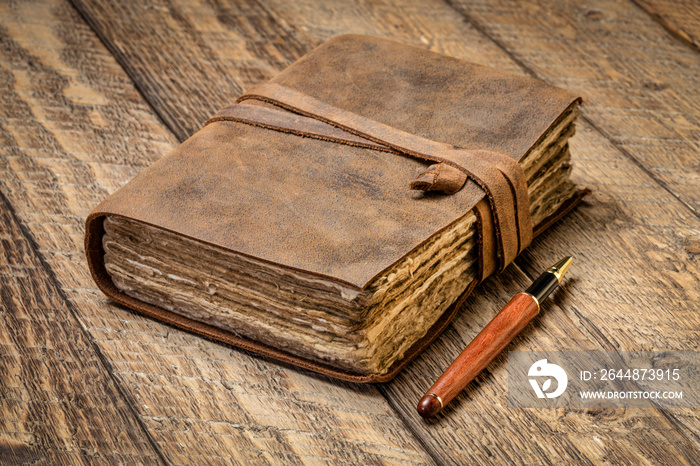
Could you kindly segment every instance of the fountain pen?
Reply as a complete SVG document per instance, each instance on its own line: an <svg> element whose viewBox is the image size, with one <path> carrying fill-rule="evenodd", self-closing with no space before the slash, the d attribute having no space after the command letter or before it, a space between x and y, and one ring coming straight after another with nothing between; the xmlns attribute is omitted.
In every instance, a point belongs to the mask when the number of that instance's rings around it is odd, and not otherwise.
<svg viewBox="0 0 700 466"><path fill-rule="evenodd" d="M558 285L571 264L573 257L566 257L548 269L524 292L518 293L506 305L472 341L421 399L417 407L418 413L425 419L437 414L475 378L515 337L540 311L540 303L550 295Z"/></svg>

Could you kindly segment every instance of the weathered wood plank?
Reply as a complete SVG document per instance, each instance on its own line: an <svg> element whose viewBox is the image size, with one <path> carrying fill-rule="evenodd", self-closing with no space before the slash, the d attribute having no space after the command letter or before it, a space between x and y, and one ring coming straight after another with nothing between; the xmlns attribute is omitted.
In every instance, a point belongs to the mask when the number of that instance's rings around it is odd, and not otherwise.
<svg viewBox="0 0 700 466"><path fill-rule="evenodd" d="M0 193L0 464L60 464L83 465L99 463L124 464L162 464L161 459L149 442L145 433L81 327L17 223L5 198Z"/></svg>
<svg viewBox="0 0 700 466"><path fill-rule="evenodd" d="M584 159L575 176L595 189L590 198L570 216L543 234L505 274L484 284L455 321L450 331L386 388L393 400L420 395L450 362L514 293L528 286L521 269L532 278L565 254L574 254L575 260L562 287L544 307L543 314L515 341L510 350L697 350L698 342L697 292L700 279L697 263L688 253L686 240L699 232L695 217L681 206L650 221L647 213L675 203L673 197L655 187L653 182L643 183L644 173L597 133L583 125L571 150ZM698 453L698 432L697 410L667 410L632 409L603 411L567 410L518 410L507 407L507 363L504 355L496 360L438 421L427 422L425 436L440 439L429 446L448 453L451 462L465 456L474 461L491 462L494 455L504 462L528 463L532 457L545 457L554 462L664 463L667 457L680 464L692 464ZM467 420L473 431L490 433L482 438L461 437L459 441L449 432ZM415 407L409 405L404 407L407 417Z"/></svg>
<svg viewBox="0 0 700 466"><path fill-rule="evenodd" d="M138 94L131 81L69 4L61 0L39 0L32 2L5 3L0 6L0 75L3 91L0 107L0 186L79 317L80 323L94 340L153 443L167 462L181 464L285 463L290 464L334 462L360 464L393 463L433 463L375 387L342 384L273 363L174 329L114 305L97 290L88 272L82 249L85 216L98 202L173 147L177 141ZM112 436L80 446L107 457L113 442L136 443L120 420L106 413L83 419L69 418L62 424L78 444L84 437L70 429L97 429L102 424L115 426ZM59 343L52 343L66 359L65 380L93 379L82 383L101 383L75 336L68 335ZM29 294L26 302L39 316L56 307L56 290L36 288L37 297ZM41 413L19 405L0 412L0 418L37 423ZM39 360L9 352L8 367L11 375ZM51 312L33 327L39 332L53 324ZM109 396L95 401L97 414L109 409ZM42 383L40 368L26 367L28 378L34 369L37 384ZM26 428L10 426L10 435L25 436ZM17 453L43 451L40 443ZM59 385L51 396L68 397ZM113 461L136 464L149 459L146 451L142 460ZM33 442L29 437L7 442ZM22 330L20 321L12 325ZM17 384L13 374L9 383Z"/></svg>
<svg viewBox="0 0 700 466"><path fill-rule="evenodd" d="M547 81L580 93L584 97L583 116L611 140L616 146L691 209L700 216L700 172L698 166L698 134L700 127L700 55L672 38L643 11L629 3L614 0L568 1L564 2L531 0L523 2L512 0L487 1L477 0L455 0L454 6L468 21L501 47L531 73Z"/></svg>
<svg viewBox="0 0 700 466"><path fill-rule="evenodd" d="M512 347L519 349L583 349L696 348L698 324L695 305L699 269L687 246L697 243L698 219L686 206L660 187L650 174L618 149L637 151L636 147L612 143L591 125L582 124L574 148L578 160L577 179L596 188L595 194L575 213L534 244L527 258L538 261L536 267L520 262L531 276L541 271L537 269L569 252L578 258L568 285L542 317ZM176 71L164 64L177 64L180 69L198 68L207 75L223 68L237 83L228 90L234 98L242 87L269 78L304 52L334 34L365 33L393 38L485 64L527 73L516 60L441 2L363 2L269 1L263 5L235 2L169 2L148 10L135 3L115 10L104 2L74 1L121 61L128 62L135 56L150 67L125 66L137 81L173 91L166 96L154 86L157 99L145 94L163 116L190 104L191 121L202 121L215 102L194 102L185 95L203 87L197 80L174 80ZM505 401L506 371L502 356L436 421L424 422L414 413L416 401L461 349L512 295L528 282L520 268L514 266L502 277L489 281L471 300L450 330L395 381L380 388L438 460L448 463L481 462L664 462L670 457L686 463L697 455L698 423L691 411L670 419L657 410L575 411L541 411L508 409ZM614 119L600 104L588 119L610 121L610 127L623 135L640 128ZM636 102L652 119L667 115L649 99ZM678 98L694 98L694 92L678 77ZM666 47L653 50L657 59L666 60L677 51ZM601 263L635 271L627 275L601 270ZM147 35L147 41L123 40L131 30ZM551 47L558 48L568 35L550 37ZM189 22L172 30L173 18L187 17ZM179 123L177 128L189 128L181 137L198 128L191 123ZM170 51L170 36L179 41L176 55ZM596 79L577 67L585 84ZM555 14L555 6L544 11L533 9L544 17ZM624 101L624 86L613 88ZM538 55L542 68L551 57ZM657 308L647 307L644 300L649 299ZM514 15L522 8L513 4Z"/></svg>
<svg viewBox="0 0 700 466"><path fill-rule="evenodd" d="M80 2L74 4L131 77L136 78L134 83L181 141L197 131L207 119L250 84L264 81L305 52L294 36L265 11L265 6L254 0L235 2L229 9L215 3L216 13L200 2L171 4L166 0L149 4ZM145 37L136 44L123 38ZM228 34L229 27L237 30L237 35ZM159 75L148 71L158 69ZM105 27L105 21L115 24Z"/></svg>
<svg viewBox="0 0 700 466"><path fill-rule="evenodd" d="M700 120L697 79L700 66L698 55L671 40L643 14L616 2L600 1L592 3L531 2L515 5L502 3L461 3L456 6L469 22L503 48L532 74L579 91L585 98L584 116L621 151L659 181L697 215L697 200L699 193L697 130ZM698 294L700 274L696 259L700 228L697 221L674 207L665 194L647 188L638 178L632 165L622 171L616 158L600 157L613 148L605 147L583 169L595 168L588 184L593 185L602 204L595 213L585 215L573 230L553 230L536 242L517 262L529 274L534 277L551 259L550 254L577 253L587 259L576 264L585 280L572 302L575 322L593 334L600 332L600 340L607 349L698 349ZM700 424L694 410L668 410L663 413L697 448L700 443ZM593 154L590 143L583 136L574 141L573 150ZM547 241L546 255L537 250L539 242ZM570 238L591 238L583 243L573 242ZM588 231L583 226L597 226Z"/></svg>
<svg viewBox="0 0 700 466"><path fill-rule="evenodd" d="M325 2L321 5L314 1L298 2L260 2L256 0L200 2L160 0L151 6L134 2L119 3L84 0L71 0L131 77L149 102L181 141L197 131L220 107L231 102L249 86L269 79L314 47L333 35L345 32L370 32L420 46L430 44L433 49L457 55L467 49L479 56L479 61L510 69L518 68L494 48L492 53L478 53L483 37L469 44L459 36L459 19L450 8L433 8L420 2L395 5L379 3L349 2ZM445 34L436 34L443 23L451 30ZM415 23L408 27L403 24L408 18Z"/></svg>
<svg viewBox="0 0 700 466"><path fill-rule="evenodd" d="M637 5L643 9L664 27L671 34L682 42L700 52L700 3L691 1L685 2L666 0L633 0Z"/></svg>

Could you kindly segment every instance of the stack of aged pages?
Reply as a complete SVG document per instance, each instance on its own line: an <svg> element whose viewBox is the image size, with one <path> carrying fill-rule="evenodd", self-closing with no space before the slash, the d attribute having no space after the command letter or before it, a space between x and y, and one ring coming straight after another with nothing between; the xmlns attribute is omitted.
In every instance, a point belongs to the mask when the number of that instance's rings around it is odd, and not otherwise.
<svg viewBox="0 0 700 466"><path fill-rule="evenodd" d="M571 163L568 141L573 134L580 99L545 83L381 39L363 36L336 36L272 79L272 93L249 91L243 101L213 118L203 129L98 206L88 220L87 252L95 280L110 297L135 309L187 329L342 378L361 381L384 380L438 332L437 323L480 275L480 218L474 207L486 194L470 178L456 193L410 190L409 185L432 164L326 115L356 116L357 126L377 124L451 147L498 152L518 161L525 175L532 225L547 225L570 207L578 192L570 179Z"/></svg>

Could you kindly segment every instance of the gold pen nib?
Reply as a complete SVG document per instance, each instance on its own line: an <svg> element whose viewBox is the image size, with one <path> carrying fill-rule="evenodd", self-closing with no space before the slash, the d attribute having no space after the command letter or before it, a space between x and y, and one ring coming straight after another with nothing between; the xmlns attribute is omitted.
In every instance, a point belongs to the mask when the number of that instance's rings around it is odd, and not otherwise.
<svg viewBox="0 0 700 466"><path fill-rule="evenodd" d="M559 283L560 283L564 275L569 268L573 260L572 256L567 256L551 267L546 271L553 273L556 277Z"/></svg>

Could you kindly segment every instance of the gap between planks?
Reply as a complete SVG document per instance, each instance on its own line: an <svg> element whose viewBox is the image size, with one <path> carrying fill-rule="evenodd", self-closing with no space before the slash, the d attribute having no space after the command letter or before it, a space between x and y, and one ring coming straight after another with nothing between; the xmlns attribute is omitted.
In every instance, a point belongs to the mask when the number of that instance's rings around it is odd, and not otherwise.
<svg viewBox="0 0 700 466"><path fill-rule="evenodd" d="M587 123L648 176L653 180L670 195L697 217L700 218L700 214L674 192L661 180L648 169L624 147L619 144L601 128L588 118L581 114L580 118ZM523 62L500 41L491 35L475 20L470 16L454 5L451 0L442 0L485 38L490 41L500 49L530 76L541 79L530 67ZM680 435L690 443L693 443L686 433L686 429L683 429L679 420L663 409L657 409L675 428L678 434ZM517 268L531 281L535 279L530 274L526 272L526 267L522 264L523 260L522 256L518 256L514 262ZM619 353L606 339L606 345L610 348L607 350ZM639 7L636 3L632 1L635 6ZM698 441L697 437L691 440Z"/></svg>
<svg viewBox="0 0 700 466"><path fill-rule="evenodd" d="M3 192L0 189L0 203L7 211L12 220L17 226L41 265L46 278L55 288L60 299L66 306L69 311L71 316L76 322L81 332L89 343L109 378L114 384L117 391L124 402L133 418L162 464L168 464L156 443L137 414L134 407L133 402L127 395L122 388L118 379L114 374L112 369L99 347L92 336L84 326L73 304L67 297L57 278L41 252L33 237L27 230L24 224L19 220L13 207Z"/></svg>
<svg viewBox="0 0 700 466"><path fill-rule="evenodd" d="M21 233L35 254L47 275L47 281L56 286L59 298L66 304L72 315L71 319L75 319L79 325L81 333L86 337L99 359L102 367L106 370L109 377L114 383L124 403L129 406L130 414L134 416L139 428L146 434L146 438L150 446L158 456L160 462L167 464L168 462L162 451L157 447L157 443L153 438L136 410L134 400L128 395L128 391L122 387L109 360L100 348L98 343L80 318L80 314L72 301L68 297L66 292L72 289L62 287L56 273L50 265L32 234L20 220L16 212L5 195L1 191L2 200L11 208L12 217L21 229ZM427 460L435 461L433 457L429 455L427 451L423 450ZM153 107L149 99L143 99L152 111ZM158 113L153 110L153 114L162 121ZM129 75L129 81L134 84L133 78ZM420 439L415 438L415 443L420 444ZM163 128L169 128L169 126L163 124ZM90 27L94 32L94 27ZM139 88L139 93L143 95ZM403 419L400 424L403 425Z"/></svg>
<svg viewBox="0 0 700 466"><path fill-rule="evenodd" d="M638 167L651 179L655 181L659 186L667 191L675 199L680 200L677 195L672 192L656 177L652 174L633 156L613 140L610 136L594 125L591 124L595 131L611 143L616 149L624 154L632 163ZM470 24L473 27L489 41L493 43L497 46L525 71L534 76L537 76L532 70L521 62L500 42L484 32L483 28L465 15L461 14ZM87 21L90 26L97 34L102 42L109 48L109 46L95 29L94 25ZM143 95L145 100L153 107L154 106L140 87L139 91ZM698 215L689 205L681 200L681 205L683 205L690 210L693 214ZM124 68L132 80L138 86L134 77L125 66ZM119 60L120 55L115 53L110 49L113 55ZM155 111L163 121L163 116L155 109ZM384 390L380 390L385 398L388 398ZM393 410L398 412L395 406L390 402ZM405 417L401 417L402 422L406 423ZM174 132L176 131L172 126L168 126ZM519 267L518 270L523 271L523 267ZM524 274L530 279L529 274ZM454 10L456 8L450 4Z"/></svg>
<svg viewBox="0 0 700 466"><path fill-rule="evenodd" d="M660 179L640 161L610 135L592 120L581 114L579 118L587 123L607 140L618 150L624 155L662 188L677 200L699 219L700 217L700 212L696 211L693 207L681 198L672 190L668 186L664 181ZM486 39L493 43L526 73L530 76L539 79L543 79L530 67L521 60L512 52L499 40L487 32L485 28L472 17L454 4L452 0L443 0L445 4L451 8ZM630 0L630 4L640 7L634 1Z"/></svg>
<svg viewBox="0 0 700 466"><path fill-rule="evenodd" d="M129 76L130 80L143 99L149 106L162 124L182 143L187 137L181 137L177 128L172 126L150 99L148 94L144 90L128 65L126 66L118 53L113 50L111 42L106 40L102 34L100 28L96 27L90 16L85 14L74 1L70 0L70 4L90 28L124 71ZM412 423L407 420L402 410L398 409L393 400L382 385L376 385L379 392L394 412L424 451L438 465L440 456L426 444L421 436L416 432ZM130 409L137 419L142 429L147 432L129 399L110 370L110 376L117 384L120 393L128 403ZM156 450L160 458L165 462L164 457L149 434L147 434L149 441ZM99 352L100 360L107 366L107 360ZM48 268L42 255L41 259L44 267ZM94 340L90 337L91 344L96 347ZM37 247L32 241L32 246L38 251ZM61 290L62 298L68 302L63 295L63 290ZM71 304L71 313L75 312ZM89 334L81 325L82 330ZM23 233L26 234L23 227Z"/></svg>
<svg viewBox="0 0 700 466"><path fill-rule="evenodd" d="M668 31L672 37L693 50L700 53L700 37L697 36L700 31L700 4L693 4L692 2L682 5L678 5L662 0L630 0L635 4L655 21Z"/></svg>

